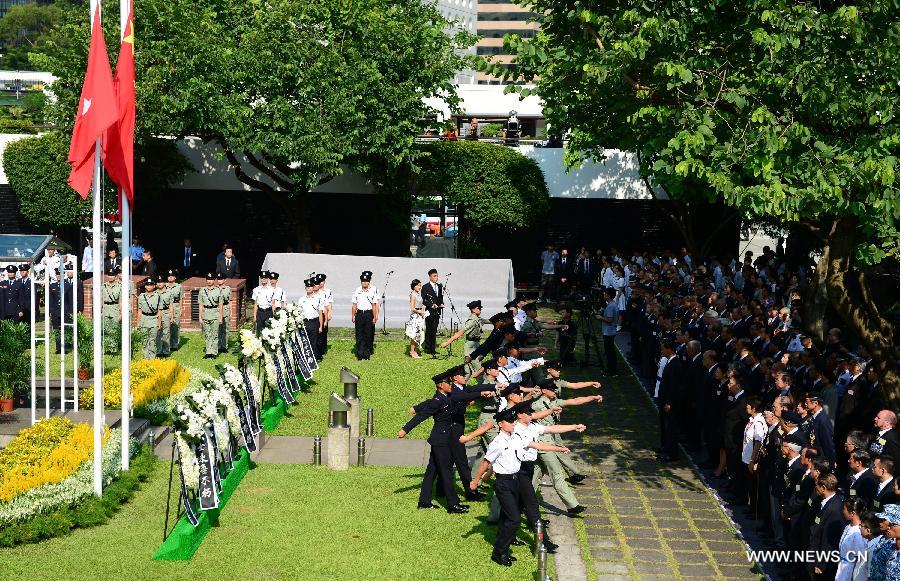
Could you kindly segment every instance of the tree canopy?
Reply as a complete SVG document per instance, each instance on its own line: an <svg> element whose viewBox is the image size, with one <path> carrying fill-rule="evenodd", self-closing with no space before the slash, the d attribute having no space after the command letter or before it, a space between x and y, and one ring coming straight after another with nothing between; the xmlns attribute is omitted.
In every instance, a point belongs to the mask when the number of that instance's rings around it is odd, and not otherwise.
<svg viewBox="0 0 900 581"><path fill-rule="evenodd" d="M45 45L47 38L47 34L51 29L62 21L64 9L68 7L68 3L52 4L27 3L11 6L0 21L0 44L2 44L2 54L0 54L0 67L6 70L33 70L32 66L27 53L42 49Z"/></svg>
<svg viewBox="0 0 900 581"><path fill-rule="evenodd" d="M857 5L827 2L764 0L737 3L720 0L682 0L672 3L649 3L633 0L599 3L576 0L521 0L534 11L542 29L534 40L506 39L520 66L513 72L535 79L550 124L571 129L570 155L600 157L605 146L638 151L643 172L679 200L701 196L720 199L751 218L765 216L814 232L824 249L817 273L833 306L853 328L879 364L894 399L900 395L900 381L892 362L892 330L871 300L862 267L900 253L897 221L900 216L900 196L895 179L900 141L898 113L900 70L891 64L900 61L900 9L895 1L879 0Z"/></svg>
<svg viewBox="0 0 900 581"><path fill-rule="evenodd" d="M444 33L446 23L432 4L413 0L216 0L148 0L136 4L137 130L141 135L196 136L220 144L238 179L263 193L297 225L299 249L308 249L310 244L306 220L308 191L347 169L365 172L374 164L395 168L417 155L412 143L430 112L422 99L438 95L453 102L452 77L466 62L456 51L473 43L475 38L463 32L452 37ZM88 44L87 14L72 14L56 29L51 49L33 59L60 78L53 89L58 98L56 122L63 128L70 128L81 85ZM118 48L118 21L107 17L104 26L112 59ZM115 14L110 1L106 14Z"/></svg>

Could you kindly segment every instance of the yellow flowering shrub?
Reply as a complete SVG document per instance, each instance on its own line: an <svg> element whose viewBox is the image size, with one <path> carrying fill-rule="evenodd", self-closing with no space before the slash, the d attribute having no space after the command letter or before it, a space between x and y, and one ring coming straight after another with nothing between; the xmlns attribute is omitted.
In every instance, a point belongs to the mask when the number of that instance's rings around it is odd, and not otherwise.
<svg viewBox="0 0 900 581"><path fill-rule="evenodd" d="M11 441L8 446L0 450L0 478L3 478L5 474L19 466L25 466L35 464L47 455L64 440L69 436L75 426L70 420L62 417L54 417L40 421L31 427L20 431L16 438Z"/></svg>
<svg viewBox="0 0 900 581"><path fill-rule="evenodd" d="M131 368L131 390L134 406L140 406L161 399L166 398L182 390L186 386L191 373L185 369L175 360L152 359L135 362ZM104 403L106 407L121 408L121 369L115 369L104 376L103 382L106 387L104 391ZM82 391L80 398L81 405L85 409L93 409L93 386Z"/></svg>
<svg viewBox="0 0 900 581"><path fill-rule="evenodd" d="M40 458L31 457L28 462L22 462L4 469L0 477L0 502L8 501L24 491L47 484L54 484L60 482L74 473L82 463L91 457L93 448L93 429L89 424L84 423L76 425L64 439ZM103 441L109 437L109 430L107 426ZM15 439L9 446L17 444Z"/></svg>

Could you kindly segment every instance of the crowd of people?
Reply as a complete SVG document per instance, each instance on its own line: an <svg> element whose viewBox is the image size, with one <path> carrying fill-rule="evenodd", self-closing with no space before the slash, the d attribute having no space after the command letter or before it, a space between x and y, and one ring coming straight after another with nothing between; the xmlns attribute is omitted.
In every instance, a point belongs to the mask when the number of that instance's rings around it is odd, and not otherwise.
<svg viewBox="0 0 900 581"><path fill-rule="evenodd" d="M697 259L686 250L628 254L616 250L590 252L582 248L575 260L569 259L567 250L548 247L541 256L542 276L541 299L600 303L591 313L606 322L616 306L618 323L631 331L631 358L638 372L650 381L659 412L660 444L657 457L661 462L677 462L679 442L720 481L726 502L745 509L774 547L800 551L819 551L817 560L796 566L797 577L817 579L900 579L900 507L900 487L894 476L900 465L900 443L896 413L882 397L879 375L864 346L852 343L838 326L830 328L823 343L805 334L803 300L812 272L811 265L788 265L780 245L774 250L766 246L759 257L750 252L739 258ZM839 551L840 561L827 558L828 551ZM856 555L867 551L868 560Z"/></svg>

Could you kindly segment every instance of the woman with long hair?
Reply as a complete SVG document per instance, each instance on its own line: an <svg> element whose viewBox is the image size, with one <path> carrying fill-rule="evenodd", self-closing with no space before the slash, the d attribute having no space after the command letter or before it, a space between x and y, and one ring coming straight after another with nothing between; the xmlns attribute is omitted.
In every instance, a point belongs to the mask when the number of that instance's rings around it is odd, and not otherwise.
<svg viewBox="0 0 900 581"><path fill-rule="evenodd" d="M410 350L409 355L414 358L422 358L418 351L424 339L425 331L425 317L427 313L421 296L422 282L418 279L413 279L411 283L411 291L409 297L410 317L405 326L405 333L410 339Z"/></svg>

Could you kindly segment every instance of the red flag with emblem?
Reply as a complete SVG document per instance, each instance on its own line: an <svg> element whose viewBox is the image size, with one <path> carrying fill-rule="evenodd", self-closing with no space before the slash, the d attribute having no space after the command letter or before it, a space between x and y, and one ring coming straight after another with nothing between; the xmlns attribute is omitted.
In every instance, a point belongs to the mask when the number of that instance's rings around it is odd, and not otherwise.
<svg viewBox="0 0 900 581"><path fill-rule="evenodd" d="M87 69L71 140L68 162L72 167L67 183L80 194L83 199L87 199L91 189L96 141L104 136L105 132L118 118L114 85L100 19L99 2L93 20Z"/></svg>
<svg viewBox="0 0 900 581"><path fill-rule="evenodd" d="M105 155L104 164L111 179L122 189L133 209L134 201L134 134L136 111L134 41L133 3L129 3L129 13L123 34L114 81L118 110L118 121L107 131L107 150Z"/></svg>

